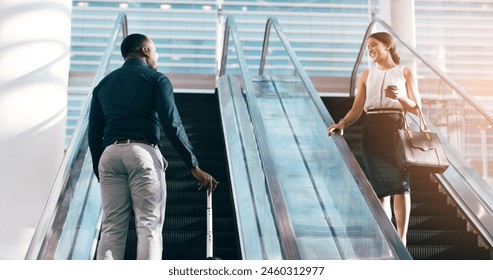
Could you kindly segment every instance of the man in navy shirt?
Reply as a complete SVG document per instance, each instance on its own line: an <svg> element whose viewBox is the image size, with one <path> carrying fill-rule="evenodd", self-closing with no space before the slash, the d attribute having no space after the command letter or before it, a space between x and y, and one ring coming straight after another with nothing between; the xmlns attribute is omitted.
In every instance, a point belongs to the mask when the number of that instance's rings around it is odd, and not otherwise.
<svg viewBox="0 0 493 280"><path fill-rule="evenodd" d="M206 187L210 192L216 188L217 182L211 175L201 170L181 121L174 99L172 84L166 76L156 70L159 56L153 41L147 36L140 34L131 34L122 41L121 52L125 61L122 67L107 75L94 89L89 118L89 144L92 157L94 171L100 183L101 189L103 213L101 236L97 252L97 259L123 259L131 210L134 210L138 240L137 249L137 259L162 259L162 230L165 214L166 191L165 172L167 164L160 151L160 125L179 154L199 182L199 189Z"/></svg>

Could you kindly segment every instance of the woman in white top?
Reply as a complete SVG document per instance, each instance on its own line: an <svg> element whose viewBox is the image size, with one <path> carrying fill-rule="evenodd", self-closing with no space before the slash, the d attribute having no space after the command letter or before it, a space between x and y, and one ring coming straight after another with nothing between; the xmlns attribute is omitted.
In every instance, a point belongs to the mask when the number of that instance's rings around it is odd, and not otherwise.
<svg viewBox="0 0 493 280"><path fill-rule="evenodd" d="M403 127L403 120L402 109L416 114L417 107L421 105L417 84L413 71L407 67L399 66L400 58L397 54L393 37L385 31L371 34L367 42L369 56L377 65L362 72L358 80L357 91L352 108L338 123L331 126L327 129L329 134L338 129L342 135L345 128L359 119L364 110L366 114L363 128L362 143L363 157L368 178L385 211L390 219L392 217L391 196L395 199L393 209L396 221L398 234L405 246L411 206L409 180L409 172L401 170L395 167L394 137L396 130Z"/></svg>

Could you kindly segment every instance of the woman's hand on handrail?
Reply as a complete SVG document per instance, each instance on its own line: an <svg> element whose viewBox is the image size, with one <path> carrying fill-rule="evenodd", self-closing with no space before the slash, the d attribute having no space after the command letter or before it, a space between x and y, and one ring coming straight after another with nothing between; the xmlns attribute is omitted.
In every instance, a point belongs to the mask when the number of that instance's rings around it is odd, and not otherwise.
<svg viewBox="0 0 493 280"><path fill-rule="evenodd" d="M327 128L327 132L329 136L336 130L339 130L341 135L341 137L344 133L344 129L346 128L347 124L345 119L343 118L336 124L334 124L332 125Z"/></svg>

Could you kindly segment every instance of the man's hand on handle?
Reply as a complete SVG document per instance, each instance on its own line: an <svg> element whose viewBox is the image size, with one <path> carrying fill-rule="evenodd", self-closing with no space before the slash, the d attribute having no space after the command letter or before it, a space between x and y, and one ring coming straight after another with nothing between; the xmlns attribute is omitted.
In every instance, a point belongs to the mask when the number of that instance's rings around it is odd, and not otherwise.
<svg viewBox="0 0 493 280"><path fill-rule="evenodd" d="M200 190L205 187L207 188L208 192L213 192L216 188L218 183L215 178L206 172L200 169L199 166L194 166L191 171L194 177L198 180L198 184L199 186L198 190Z"/></svg>

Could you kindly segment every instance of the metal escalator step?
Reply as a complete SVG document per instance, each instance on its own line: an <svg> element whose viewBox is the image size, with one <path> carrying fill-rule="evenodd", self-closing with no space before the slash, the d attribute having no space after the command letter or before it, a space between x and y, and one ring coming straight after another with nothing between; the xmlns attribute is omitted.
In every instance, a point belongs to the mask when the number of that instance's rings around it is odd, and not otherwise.
<svg viewBox="0 0 493 280"><path fill-rule="evenodd" d="M189 230L206 229L207 225L205 214L204 217L180 217L178 218L174 217L170 217L165 220L164 227L164 231L185 231ZM233 219L225 218L219 218L214 220L213 227L213 232L234 232L236 226Z"/></svg>
<svg viewBox="0 0 493 280"><path fill-rule="evenodd" d="M411 187L411 195L412 193L429 192L434 192L438 193L439 191L439 186L436 184L426 183L422 183L412 182L410 183Z"/></svg>
<svg viewBox="0 0 493 280"><path fill-rule="evenodd" d="M438 192L415 192L411 191L411 202L414 203L428 203L441 204L445 204L447 203L447 199L446 195Z"/></svg>
<svg viewBox="0 0 493 280"><path fill-rule="evenodd" d="M169 166L166 171L166 178L171 178L174 180L193 180L194 177L193 176L189 170L188 170L184 167L177 168L175 167Z"/></svg>
<svg viewBox="0 0 493 280"><path fill-rule="evenodd" d="M197 204L206 203L207 199L206 192L204 191L194 191L192 192L169 192L167 195L167 203L171 204L190 203ZM230 193L220 192L214 192L213 197L213 207L219 204L230 204Z"/></svg>
<svg viewBox="0 0 493 280"><path fill-rule="evenodd" d="M192 144L195 149L195 154L200 163L202 160L216 160L220 159L224 160L224 151L222 146L217 145L217 147L212 147L212 145L208 145L207 149L197 149L197 145ZM161 149L162 153L167 160L182 160L178 153L175 151L173 146L168 142L165 143Z"/></svg>
<svg viewBox="0 0 493 280"><path fill-rule="evenodd" d="M185 127L185 130L190 141L195 150L196 151L212 149L215 150L221 150L221 154L223 147L221 141L217 141L218 136L222 137L222 131L218 130L218 131L210 129L203 129L206 131L196 131L190 127ZM174 148L165 135L162 135L161 140L162 150L165 155L170 152L174 152Z"/></svg>
<svg viewBox="0 0 493 280"><path fill-rule="evenodd" d="M228 181L229 175L228 171L226 167L217 169L219 167L213 167L213 165L209 164L206 163L208 162L204 162L200 164L200 168L204 171L205 171L209 173L219 182L224 182ZM176 169L172 169L168 170L171 172L175 172L176 170L176 175L180 176L181 177L177 177L181 180L187 180L186 172L187 173L189 174L188 179L194 180L195 179L187 168L183 166L182 168L177 167ZM176 179L174 177L170 176L167 178L174 179Z"/></svg>
<svg viewBox="0 0 493 280"><path fill-rule="evenodd" d="M178 205L174 205L166 209L166 217L201 217L205 215L206 211L206 207L205 203L203 204L194 204ZM232 213L234 213L231 205L224 205L220 204L222 205L217 205L213 206L214 219L217 218L227 218L231 217Z"/></svg>
<svg viewBox="0 0 493 280"><path fill-rule="evenodd" d="M186 93L175 93L175 100L178 107L179 105L179 109L186 108L204 108L203 104L204 105L206 104L210 105L206 107L210 107L215 105L217 106L216 96L212 94L204 94L198 93L194 94Z"/></svg>
<svg viewBox="0 0 493 280"><path fill-rule="evenodd" d="M447 217L425 216L411 216L409 223L409 230L466 230L466 221L462 219L453 217Z"/></svg>
<svg viewBox="0 0 493 280"><path fill-rule="evenodd" d="M194 99L198 99L192 101L184 99L177 98L176 94L175 100L180 113L185 115L189 111L196 112L200 112L205 115L206 114L219 114L219 107L216 99L209 97L202 98L200 97L194 97Z"/></svg>
<svg viewBox="0 0 493 280"><path fill-rule="evenodd" d="M202 118L202 116L199 118L188 118L192 121L188 122L183 122L183 125L190 139L191 138L198 137L211 138L215 138L215 135L219 135L222 134L222 128L217 125L211 125L211 122L220 122L219 118L212 119L207 117Z"/></svg>
<svg viewBox="0 0 493 280"><path fill-rule="evenodd" d="M182 166L170 165L166 171L166 178L177 180L193 180L193 176L188 168L184 165ZM211 174L217 181L221 182L227 180L228 176L227 170L221 169L217 169L213 167L209 164L205 163L204 164L200 164L200 168L205 171Z"/></svg>
<svg viewBox="0 0 493 280"><path fill-rule="evenodd" d="M416 245L443 245L466 246L476 246L478 243L478 236L471 232L461 231L452 231L430 230L408 230L407 240L409 244Z"/></svg>
<svg viewBox="0 0 493 280"><path fill-rule="evenodd" d="M203 228L203 230L191 231L163 231L164 240L163 238L164 248L176 247L178 250L182 246L206 246L206 228ZM231 239L235 239L235 235L230 232L215 232L213 236L213 242L214 248L227 247L231 244Z"/></svg>
<svg viewBox="0 0 493 280"><path fill-rule="evenodd" d="M163 228L163 230L190 230L205 229L207 225L206 224L206 214L204 210L201 216L172 216L166 217ZM225 217L215 218L213 222L213 231L231 232L235 231L236 224L232 216L226 216ZM129 221L128 230L135 230L135 221L133 215Z"/></svg>
<svg viewBox="0 0 493 280"><path fill-rule="evenodd" d="M490 260L490 255L489 251L481 247L465 246L446 246L436 245L432 246L428 245L425 246L421 245L408 245L407 248L413 259L418 260Z"/></svg>
<svg viewBox="0 0 493 280"><path fill-rule="evenodd" d="M171 167L166 170L166 176L167 178L171 178L174 180L193 180L194 178L191 173L188 169L184 167L180 168L174 167L175 168ZM228 180L228 174L226 170L217 170L210 168L209 169L207 165L200 165L202 170L207 172L211 174L219 183L224 182Z"/></svg>
<svg viewBox="0 0 493 280"><path fill-rule="evenodd" d="M167 180L181 180L190 181L195 179L190 171L183 162L179 161L174 161L170 160L172 161L168 161L169 165L165 172ZM209 173L219 182L223 182L228 180L227 162L218 161L212 162L206 161L200 161L200 168L204 171Z"/></svg>
<svg viewBox="0 0 493 280"><path fill-rule="evenodd" d="M206 257L206 247L186 247L182 246L177 250L163 250L163 260L204 260ZM241 258L238 254L238 250L234 248L214 248L214 256L219 258L223 260L237 260Z"/></svg>
<svg viewBox="0 0 493 280"><path fill-rule="evenodd" d="M425 179L414 179L411 177L410 183L412 192L434 192L438 191L438 184L434 182L430 181L430 179L429 178Z"/></svg>
<svg viewBox="0 0 493 280"><path fill-rule="evenodd" d="M164 233L163 246L163 259L192 260L200 260L206 258L206 245L205 232L176 232L172 234ZM232 248L223 243L229 242L229 239L234 238L234 236L229 236L221 234L219 235L214 235L214 255L226 260L229 259L239 259L238 253L236 248ZM124 259L129 260L136 260L137 238L135 230L129 230L127 238L127 242ZM175 244L176 239L184 244ZM226 242L221 242L222 239Z"/></svg>
<svg viewBox="0 0 493 280"><path fill-rule="evenodd" d="M457 215L457 209L451 205L447 204L424 203L420 203L414 202L411 207L411 215L414 216L443 216L456 217Z"/></svg>
<svg viewBox="0 0 493 280"><path fill-rule="evenodd" d="M169 194L173 192L190 192L197 191L198 187L198 181L193 179L185 180L187 179L181 180L173 180L175 179L169 180L169 178L166 182L167 193Z"/></svg>
<svg viewBox="0 0 493 280"><path fill-rule="evenodd" d="M164 222L163 231L174 231L172 230L181 231L189 230L194 231L199 230L203 230L207 227L205 211L201 217L167 217ZM214 219L213 226L213 231L230 232L234 232L236 224L234 220L230 217L223 218L218 218ZM135 232L135 224L133 219L130 220L128 229Z"/></svg>
<svg viewBox="0 0 493 280"><path fill-rule="evenodd" d="M198 187L198 181L196 180L167 180L167 190L168 194L174 192L192 192L197 191ZM227 192L228 194L230 190L229 182L227 181L221 181L217 187L213 194L213 198L217 193Z"/></svg>
<svg viewBox="0 0 493 280"><path fill-rule="evenodd" d="M217 171L221 171L227 167L227 163L225 159L223 158L216 158L214 159L208 158L200 161L200 165L201 169L205 170L207 168L212 170L213 169ZM177 169L183 169L189 173L190 173L189 169L186 166L184 162L180 159L181 160L171 159L167 159L169 165L167 171Z"/></svg>
<svg viewBox="0 0 493 280"><path fill-rule="evenodd" d="M210 168L214 168L219 170L227 167L227 162L225 158L223 157L219 157L211 158L208 157L201 159L199 163L201 167L202 170L202 166L206 165ZM183 160L180 159L182 158L178 158L168 157L170 158L166 158L166 159L168 163L169 164L168 169L173 168L183 168L187 170L188 172L188 169L185 164Z"/></svg>

